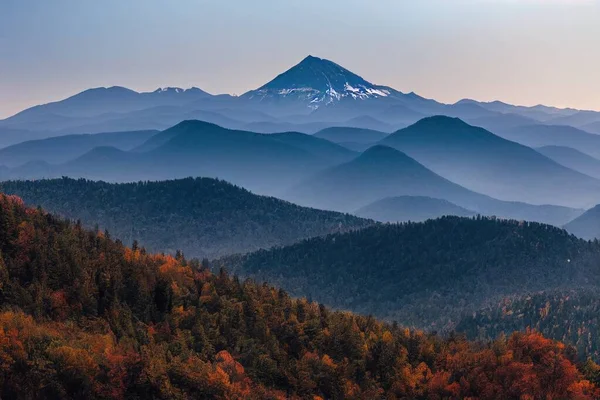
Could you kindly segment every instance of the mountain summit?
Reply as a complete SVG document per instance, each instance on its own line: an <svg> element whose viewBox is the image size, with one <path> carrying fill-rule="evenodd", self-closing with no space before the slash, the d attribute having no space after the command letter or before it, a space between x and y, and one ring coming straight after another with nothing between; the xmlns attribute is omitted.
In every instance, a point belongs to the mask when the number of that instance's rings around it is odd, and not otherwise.
<svg viewBox="0 0 600 400"><path fill-rule="evenodd" d="M329 60L308 56L298 64L256 90L248 92L242 96L251 99L257 99L261 101L277 101L285 99L305 101L313 109L339 101L345 98L362 100L374 98L388 97L400 93L389 87L375 85L335 63Z"/></svg>

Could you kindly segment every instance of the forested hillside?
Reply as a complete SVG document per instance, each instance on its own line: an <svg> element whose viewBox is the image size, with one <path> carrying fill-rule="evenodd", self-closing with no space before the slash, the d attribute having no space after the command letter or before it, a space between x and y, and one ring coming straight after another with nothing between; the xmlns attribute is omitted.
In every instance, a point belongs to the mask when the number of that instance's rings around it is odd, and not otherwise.
<svg viewBox="0 0 600 400"><path fill-rule="evenodd" d="M587 356L600 360L600 346L598 342L600 335L600 290L572 290L555 292L555 291L535 293L531 295L507 298L496 304L481 310L464 318L457 326L457 330L465 333L471 338L484 339L494 338L503 333L509 334L514 331L529 327L549 337L557 339L574 346L583 360Z"/></svg>
<svg viewBox="0 0 600 400"><path fill-rule="evenodd" d="M96 398L100 399L143 398L179 399L196 398L219 399L417 399L468 398L593 399L600 395L598 388L581 374L595 379L598 366L590 362L577 368L571 349L533 333L516 334L488 345L470 343L456 337L446 339L381 323L372 318L334 311L302 299L293 301L285 292L263 285L228 277L224 272L214 275L197 262L178 257L148 254L143 248L127 248L106 234L84 230L80 225L60 220L40 210L28 209L18 197L0 195L0 297L3 309L0 314L0 397L10 399Z"/></svg>
<svg viewBox="0 0 600 400"><path fill-rule="evenodd" d="M74 220L80 219L89 229L97 225L102 229L107 229L127 244L137 240L152 251L172 253L179 249L189 256L210 258L236 253L240 253L292 243L305 238L365 227L374 222L344 214L301 207L275 198L255 195L248 191L222 181L207 178L187 179L159 182L144 182L125 184L116 184L64 178L54 180L0 182L0 191L21 196L29 206L41 206L46 210Z"/></svg>
<svg viewBox="0 0 600 400"><path fill-rule="evenodd" d="M296 296L307 296L331 306L402 322L407 325L436 330L453 329L463 313L474 312L488 304L494 304L506 296L560 288L596 287L600 274L600 244L581 240L563 230L542 224L478 217L473 219L453 217L445 217L421 223L409 223L374 226L360 231L307 240L287 247L257 252L244 256L227 259L223 262L237 273L280 286Z"/></svg>

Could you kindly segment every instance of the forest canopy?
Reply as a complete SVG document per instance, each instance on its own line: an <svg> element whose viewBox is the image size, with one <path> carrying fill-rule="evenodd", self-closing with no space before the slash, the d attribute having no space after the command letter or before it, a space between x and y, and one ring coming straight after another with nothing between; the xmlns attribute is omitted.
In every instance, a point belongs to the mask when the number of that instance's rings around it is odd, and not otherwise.
<svg viewBox="0 0 600 400"><path fill-rule="evenodd" d="M523 295L544 290L594 288L600 277L600 245L596 242L586 242L558 228L543 224L483 217L467 218L444 217L422 223L412 223L377 225L362 230L308 239L292 245L224 259L221 265L242 276L267 281L283 288L295 296L305 296L335 307L398 321L405 325L432 330L453 330L464 315L498 303L505 297Z"/></svg>
<svg viewBox="0 0 600 400"><path fill-rule="evenodd" d="M155 398L174 399L197 398L236 399L365 399L519 398L592 399L600 395L595 381L600 367L592 363L577 365L573 349L533 332L517 333L490 343L469 342L460 336L442 337L376 321L373 317L333 311L317 303L291 297L282 290L229 276L223 271L213 275L204 264L178 256L151 254L140 246L126 247L107 232L86 231L81 225L57 218L39 209L26 208L19 197L0 195L0 341L0 394L2 398Z"/></svg>

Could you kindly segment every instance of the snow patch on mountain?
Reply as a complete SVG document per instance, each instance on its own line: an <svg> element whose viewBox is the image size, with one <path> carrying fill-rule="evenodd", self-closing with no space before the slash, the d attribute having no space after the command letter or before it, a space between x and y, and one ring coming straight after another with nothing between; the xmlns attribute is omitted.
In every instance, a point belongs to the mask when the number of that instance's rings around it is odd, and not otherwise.
<svg viewBox="0 0 600 400"><path fill-rule="evenodd" d="M159 88L154 91L156 93L170 93L168 92L175 93L181 93L185 91L184 89L176 87L165 87L163 88Z"/></svg>

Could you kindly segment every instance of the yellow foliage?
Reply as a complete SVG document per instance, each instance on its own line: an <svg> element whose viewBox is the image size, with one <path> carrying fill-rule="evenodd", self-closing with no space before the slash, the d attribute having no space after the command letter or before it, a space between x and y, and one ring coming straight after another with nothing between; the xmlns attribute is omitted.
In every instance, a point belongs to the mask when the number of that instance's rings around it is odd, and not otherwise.
<svg viewBox="0 0 600 400"><path fill-rule="evenodd" d="M82 349L73 348L68 346L62 346L48 350L50 356L55 362L59 363L62 369L67 370L71 370L85 376L92 377L96 375L98 371L98 364L89 356L88 352Z"/></svg>
<svg viewBox="0 0 600 400"><path fill-rule="evenodd" d="M389 331L385 331L383 334L382 339L383 342L387 344L389 344L393 342L393 336Z"/></svg>

